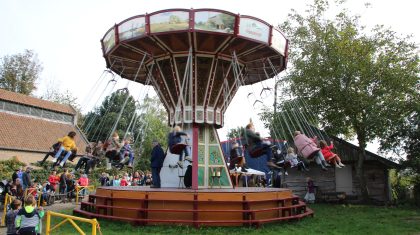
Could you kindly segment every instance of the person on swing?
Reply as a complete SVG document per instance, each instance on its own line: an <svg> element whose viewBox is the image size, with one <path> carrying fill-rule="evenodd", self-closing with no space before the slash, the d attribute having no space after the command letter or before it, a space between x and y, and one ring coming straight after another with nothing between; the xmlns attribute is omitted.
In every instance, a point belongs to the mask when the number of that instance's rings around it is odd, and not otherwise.
<svg viewBox="0 0 420 235"><path fill-rule="evenodd" d="M71 156L72 152L72 150L77 150L76 143L75 145L75 140L76 132L73 131L69 132L67 136L63 136L65 137L59 139L58 142L62 143L60 148L55 155L53 159L54 164L61 155L63 151L66 153L64 158L63 158L59 164L62 168L63 167L68 158Z"/></svg>
<svg viewBox="0 0 420 235"><path fill-rule="evenodd" d="M245 172L244 173L248 172L247 169L248 168L246 165L245 161L245 157L241 156L239 153L239 144L235 142L234 144L233 142L232 148L230 151L230 157L229 170L234 170L236 165L240 167L241 167L241 172Z"/></svg>
<svg viewBox="0 0 420 235"><path fill-rule="evenodd" d="M188 138L188 134L184 132L182 132L182 130L180 126L175 126L172 131L168 134L168 146L171 153L174 153L176 148L180 147L179 144L183 145L181 153L179 155L179 160L177 163L180 168L183 168L183 154L184 156L184 160L186 160L190 162L192 162L191 153L191 147L182 142L182 137L180 136L186 136L184 137Z"/></svg>
<svg viewBox="0 0 420 235"><path fill-rule="evenodd" d="M246 126L245 131L245 135L247 142L248 148L250 152L256 151L258 149L262 149L262 153L261 156L265 154L266 155L267 165L268 167L277 168L281 168L273 162L272 156L271 143L263 141L263 139L255 132L255 128L253 124L254 123L250 123Z"/></svg>
<svg viewBox="0 0 420 235"><path fill-rule="evenodd" d="M303 134L299 131L295 131L294 136L294 143L299 152L304 158L309 159L314 159L317 164L321 166L322 170L327 171L327 167L331 166L325 161L325 159L320 148L317 147L317 145L314 141L314 139L311 139L304 134Z"/></svg>

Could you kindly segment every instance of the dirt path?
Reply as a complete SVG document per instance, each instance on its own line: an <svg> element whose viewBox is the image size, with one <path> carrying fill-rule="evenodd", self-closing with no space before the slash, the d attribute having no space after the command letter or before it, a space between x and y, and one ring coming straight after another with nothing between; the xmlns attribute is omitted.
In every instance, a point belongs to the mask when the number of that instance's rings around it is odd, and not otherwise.
<svg viewBox="0 0 420 235"><path fill-rule="evenodd" d="M63 203L57 202L53 204L54 205L44 207L44 210L48 210L56 212L59 212L65 210L73 209L77 206L76 205L74 202L68 203ZM0 235L6 235L6 227L0 227ZM3 218L3 210L1 210L0 214L0 218Z"/></svg>

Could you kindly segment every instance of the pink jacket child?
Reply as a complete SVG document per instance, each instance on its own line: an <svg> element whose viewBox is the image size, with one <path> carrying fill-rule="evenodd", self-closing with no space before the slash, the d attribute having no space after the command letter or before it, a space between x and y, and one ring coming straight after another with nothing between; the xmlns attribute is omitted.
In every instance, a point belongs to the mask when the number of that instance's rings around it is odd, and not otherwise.
<svg viewBox="0 0 420 235"><path fill-rule="evenodd" d="M320 165L323 170L327 170L326 167L330 165L325 162L325 161L324 157L321 152L320 150L312 139L308 138L307 136L303 134L299 131L295 131L294 135L294 143L298 150L298 154L299 152L303 157L307 159L311 159L313 158L318 165Z"/></svg>

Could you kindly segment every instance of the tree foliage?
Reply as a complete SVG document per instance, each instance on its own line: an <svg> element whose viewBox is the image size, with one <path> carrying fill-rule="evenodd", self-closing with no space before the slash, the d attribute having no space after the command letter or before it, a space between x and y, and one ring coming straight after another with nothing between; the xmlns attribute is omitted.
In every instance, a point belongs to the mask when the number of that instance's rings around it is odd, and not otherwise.
<svg viewBox="0 0 420 235"><path fill-rule="evenodd" d="M25 52L23 53L12 55L7 55L0 59L0 88L10 91L24 94L28 95L32 93L36 88L36 82L38 79L43 68L36 55L33 51L29 50L25 50Z"/></svg>
<svg viewBox="0 0 420 235"><path fill-rule="evenodd" d="M420 103L417 103L417 109L412 114L407 117L406 122L402 125L393 126L394 130L390 136L386 139L382 141L382 145L384 149L395 149L397 153L401 152L405 152L406 156L406 159L401 159L400 163L403 165L404 169L403 171L398 172L397 178L404 177L409 180L409 185L413 187L414 197L416 205L420 207L420 137L420 130L419 128L420 124L419 107ZM397 186L401 186L398 183ZM408 187L404 187L405 190Z"/></svg>
<svg viewBox="0 0 420 235"><path fill-rule="evenodd" d="M80 105L78 102L78 98L73 95L69 90L64 91L66 92L61 92L58 90L50 90L52 91L48 91L45 93L39 98L46 100L54 102L61 104L68 105L72 106L78 113L79 115L81 109Z"/></svg>
<svg viewBox="0 0 420 235"><path fill-rule="evenodd" d="M317 119L307 108L305 102L304 104L300 98L296 98L294 99L284 100L278 104L277 102L277 107L275 113L268 109L264 109L260 116L266 125L264 126L270 130L270 136L276 139L281 139L286 140L293 143L294 131L299 130L307 135L312 137L316 136L326 140L330 139L317 127L319 123Z"/></svg>
<svg viewBox="0 0 420 235"><path fill-rule="evenodd" d="M245 131L245 127L241 126L238 126L238 127L230 129L229 131L228 129L227 138L230 139L240 138L244 135Z"/></svg>
<svg viewBox="0 0 420 235"><path fill-rule="evenodd" d="M112 129L117 120L120 111L128 95L129 97L116 129L121 139L125 136L132 139L132 146L135 152L136 168L142 170L150 170L150 160L153 140L158 140L164 149L167 147L167 135L169 130L166 111L157 97L146 97L141 104L134 101L133 97L122 89L105 98L101 106L90 112L85 116L84 123L82 127L90 141L106 140L109 136Z"/></svg>
<svg viewBox="0 0 420 235"><path fill-rule="evenodd" d="M390 127L405 120L412 111L413 104L419 101L419 95L415 90L419 72L417 49L416 44L411 41L409 36L401 37L391 30L381 26L376 26L368 32L359 23L360 17L350 15L346 10L342 10L332 19L326 19L326 13L329 8L328 1L315 0L304 15L292 10L287 20L280 27L290 39L290 49L289 60L292 65L285 79L290 83L290 90L294 96L305 100L310 110L317 116L324 127L331 134L356 135L362 153L358 161L356 174L361 183L362 194L367 200L368 194L364 179L363 166L366 144L376 138L385 138L389 135Z"/></svg>
<svg viewBox="0 0 420 235"><path fill-rule="evenodd" d="M145 127L142 132L139 140L137 141L140 148L140 157L137 162L136 167L143 171L150 169L150 161L152 149L152 141L157 139L165 151L167 147L167 136L170 130L168 124L167 113L159 99L156 97L152 98L146 98L141 106L142 114L140 117L141 122L143 123Z"/></svg>
<svg viewBox="0 0 420 235"><path fill-rule="evenodd" d="M97 108L90 112L85 116L84 121L82 128L90 141L104 141L108 138L113 127L116 122L120 112L127 97L128 96L127 104L123 110L121 117L116 128L116 131L121 137L124 136L132 117L135 113L136 108L136 104L134 98L125 90L118 90L105 98L101 105ZM134 135L138 133L136 132Z"/></svg>

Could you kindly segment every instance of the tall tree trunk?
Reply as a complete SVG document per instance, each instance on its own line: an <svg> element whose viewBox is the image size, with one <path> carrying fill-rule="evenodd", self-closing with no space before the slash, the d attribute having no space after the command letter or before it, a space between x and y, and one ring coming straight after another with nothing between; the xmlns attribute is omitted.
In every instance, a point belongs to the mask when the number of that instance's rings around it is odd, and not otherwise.
<svg viewBox="0 0 420 235"><path fill-rule="evenodd" d="M366 142L364 136L358 134L358 139L360 151L360 154L358 154L358 159L356 167L356 178L358 179L360 186L361 191L362 203L365 203L369 201L369 194L365 178L364 171L364 162L366 158L366 150L365 152Z"/></svg>

